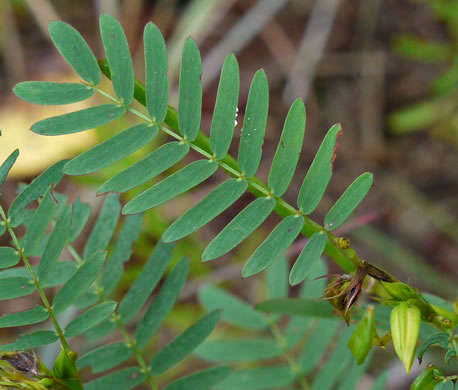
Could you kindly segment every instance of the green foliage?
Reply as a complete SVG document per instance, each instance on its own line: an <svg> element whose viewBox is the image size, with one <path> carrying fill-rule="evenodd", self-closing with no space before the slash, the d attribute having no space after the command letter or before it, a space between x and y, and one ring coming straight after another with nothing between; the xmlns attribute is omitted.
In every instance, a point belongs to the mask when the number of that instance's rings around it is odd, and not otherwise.
<svg viewBox="0 0 458 390"><path fill-rule="evenodd" d="M0 327L50 323L54 330L39 330L21 335L17 341L0 346L2 360L5 352L28 350L59 341L62 349L52 372L41 363L35 377L66 389L82 389L86 367L104 375L84 385L84 389L129 389L146 384L155 390L165 374L194 352L204 360L234 365L235 371L226 366L208 368L172 381L164 389L239 389L250 390L299 385L304 389L354 388L367 367L373 345L380 342L373 327L366 327L367 316L359 325L342 330L329 302L316 300L323 295L347 321L368 276L390 284L386 290L371 290L386 304L402 307L408 299L418 309L416 320L432 324L441 330L441 339L428 338L419 353L438 341L448 349L446 360L452 359L456 344L452 330L458 321L455 313L439 305L433 307L419 292L410 287L408 298L401 282L359 257L349 244L345 248L331 230L341 226L364 198L372 184L372 174L363 172L347 189L320 224L307 217L318 206L332 176L341 127L335 124L327 133L303 181L295 208L281 198L293 179L304 139L306 116L303 100L297 99L289 109L266 184L254 176L260 163L267 119L269 98L267 79L262 69L256 73L251 84L239 148L239 162L227 155L237 123L240 77L236 58L231 53L223 64L209 137L200 132L202 100L202 64L198 48L190 37L185 42L181 60L178 113L168 105L167 53L164 39L158 28L149 22L144 33L147 88L135 79L128 43L121 25L108 13L100 17L100 30L107 59L99 64L104 74L111 78L116 97L96 87L102 80L96 59L79 33L64 22L52 22L48 30L58 51L82 79L81 84L41 82L19 83L13 91L24 100L42 105L74 103L99 93L111 102L36 122L30 130L43 135L63 135L87 130L112 122L130 112L142 121L68 161L59 161L22 189L7 213L0 206L1 226L13 242L0 249L0 300L6 300L37 293L42 303L25 311L7 314L0 318ZM209 243L201 258L206 261L223 256L242 242L275 211L283 218L247 260L241 275L247 277L265 271L265 301L254 307L220 287L208 285L199 290L200 303L208 312L161 349L150 345L182 291L189 272L189 258L172 261L175 243L215 219L248 191L258 197L243 210ZM116 289L141 233L145 212L170 200L211 178L219 168L231 176L174 221L166 230L121 299ZM96 192L107 196L81 253L72 246L85 230L92 208L78 200L72 204L54 189L64 175L82 175L101 171L150 143L160 130L175 139L151 152L146 157L106 180ZM185 163L183 167L142 191L123 207L119 193L125 193L176 166L193 148L202 159ZM326 288L324 279L314 280L327 273L321 255L326 252L338 265L355 275L337 275ZM310 238L289 273L285 252L301 233ZM71 347L77 335L97 344L79 357ZM0 364L0 376L24 384L23 375ZM18 155L15 150L0 167L0 186ZM369 319L388 331L389 312L378 317L376 311ZM71 321L62 329L58 315L74 305ZM232 331L210 339L219 319ZM298 298L288 299L288 285L303 283ZM116 332L122 341L105 344L102 338ZM134 98L147 108L143 113L130 106ZM29 256L41 257L37 266L31 266ZM66 250L72 255L72 261L61 260ZM365 336L363 346L355 338L362 332ZM409 345L409 365L416 347ZM373 388L384 388L384 376ZM53 298L48 289L59 287ZM402 344L402 334L396 333L397 343ZM321 370L313 377L309 374L319 366ZM448 386L449 378L443 378L442 386ZM352 351L357 358L359 365L352 361Z"/></svg>

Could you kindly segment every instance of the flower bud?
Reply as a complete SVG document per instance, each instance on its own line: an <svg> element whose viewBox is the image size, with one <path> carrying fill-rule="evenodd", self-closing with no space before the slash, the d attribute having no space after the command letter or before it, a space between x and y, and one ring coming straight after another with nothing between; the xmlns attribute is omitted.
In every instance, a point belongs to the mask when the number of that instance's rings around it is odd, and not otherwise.
<svg viewBox="0 0 458 390"><path fill-rule="evenodd" d="M381 282L386 291L390 294L393 299L401 301L405 301L412 298L416 297L417 293L413 288L406 284L401 282L397 282L393 283Z"/></svg>
<svg viewBox="0 0 458 390"><path fill-rule="evenodd" d="M371 349L373 345L373 340L376 335L376 332L374 318L374 306L368 306L366 312L348 341L348 345L357 362L359 365L363 363Z"/></svg>
<svg viewBox="0 0 458 390"><path fill-rule="evenodd" d="M443 375L441 371L436 367L434 365L430 364L415 380L411 385L410 390L434 390L435 386L440 382L436 378Z"/></svg>
<svg viewBox="0 0 458 390"><path fill-rule="evenodd" d="M419 331L421 322L421 314L420 309L416 306L403 301L392 309L390 320L392 339L395 351L405 367L407 375L410 372L415 356L416 345L418 340Z"/></svg>
<svg viewBox="0 0 458 390"><path fill-rule="evenodd" d="M76 359L73 359L72 351L68 354L66 352L62 347L61 351L54 364L53 369L55 377L62 379L66 379L73 378L78 376L78 371L76 368L75 363ZM70 357L69 355L72 354Z"/></svg>

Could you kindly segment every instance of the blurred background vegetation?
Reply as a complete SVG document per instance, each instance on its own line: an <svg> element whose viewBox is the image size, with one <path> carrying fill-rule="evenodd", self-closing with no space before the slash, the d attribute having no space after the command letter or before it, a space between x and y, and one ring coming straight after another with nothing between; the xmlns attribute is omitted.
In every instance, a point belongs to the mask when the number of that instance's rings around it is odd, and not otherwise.
<svg viewBox="0 0 458 390"><path fill-rule="evenodd" d="M0 154L2 161L17 146L21 154L4 187L2 201L7 207L14 198L20 182L27 182L53 162L73 155L125 128L127 124L117 122L93 131L65 137L41 137L28 131L32 122L76 109L76 105L44 109L20 101L11 91L15 83L27 80L75 81L75 76L52 46L47 31L48 21L58 19L72 24L86 39L98 58L104 57L98 30L98 15L105 10L122 22L130 45L137 77L143 81L144 67L142 39L143 27L150 19L159 27L167 40L172 97L172 105L176 106L179 63L183 41L190 34L198 44L202 53L204 94L202 130L209 131L220 69L226 54L234 52L239 62L241 74L238 137L251 79L257 69L264 68L270 84L270 110L263 157L258 176L265 181L288 107L297 96L305 99L307 110L306 137L296 178L285 198L294 203L304 174L328 128L334 123L342 122L343 131L332 181L325 197L312 217L321 218L354 177L366 170L374 172L374 186L350 222L340 228L338 234L349 235L356 250L365 258L425 291L455 300L458 271L458 0L442 0L151 0L1 0L0 5L0 127L2 131ZM195 293L198 287L206 283L221 283L235 294L252 303L263 296L263 278L240 279L242 263L279 220L275 215L247 241L229 255L209 264L200 263L201 251L213 236L252 199L247 195L211 224L181 242L175 256L191 255L192 275L186 286L177 310L169 317L163 343L179 330L186 328L200 313ZM126 268L122 283L127 287L136 276L150 249L171 221L213 188L217 178L182 197L146 214L147 224L141 243L136 247L136 258ZM151 145L102 173L76 179L65 178L59 189L73 200L78 197L94 206L94 217L101 200L95 197L95 187L121 167L126 167L156 146ZM408 382L399 363L393 365L389 388L402 389ZM28 298L14 300L14 308L2 301L0 314L29 307ZM294 260L304 242L291 248L288 257ZM16 330L10 329L0 333L0 341L11 338ZM238 142L233 142L232 154L236 155ZM338 271L333 263L328 262L331 272ZM140 188L128 194L131 198ZM221 171L219 180L226 179Z"/></svg>

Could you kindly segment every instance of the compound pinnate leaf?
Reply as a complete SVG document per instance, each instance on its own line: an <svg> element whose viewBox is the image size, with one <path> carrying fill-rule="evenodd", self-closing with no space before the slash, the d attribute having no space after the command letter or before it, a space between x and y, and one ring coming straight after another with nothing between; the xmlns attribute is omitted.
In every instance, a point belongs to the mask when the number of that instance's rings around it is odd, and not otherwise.
<svg viewBox="0 0 458 390"><path fill-rule="evenodd" d="M264 70L258 70L255 75L252 81L248 97L243 126L240 138L238 157L238 162L242 173L248 178L254 176L258 168L261 159L262 149L267 122L269 102L269 92L267 79Z"/></svg>
<svg viewBox="0 0 458 390"><path fill-rule="evenodd" d="M318 232L313 235L307 243L301 252L294 265L292 269L289 277L289 281L291 285L295 285L305 280L310 273L313 269L320 257L324 250L327 240L327 235L323 232Z"/></svg>
<svg viewBox="0 0 458 390"><path fill-rule="evenodd" d="M115 372L102 377L92 381L84 385L85 390L109 390L118 389L129 390L134 388L144 382L146 378L145 374L141 373L141 369L138 367L130 367Z"/></svg>
<svg viewBox="0 0 458 390"><path fill-rule="evenodd" d="M255 311L249 304L219 288L211 286L204 286L198 291L200 303L208 310L222 309L222 313L221 317L223 321L245 329L258 330L262 330L267 327L267 323L265 317L262 313Z"/></svg>
<svg viewBox="0 0 458 390"><path fill-rule="evenodd" d="M151 141L157 134L158 130L157 126L150 125L145 123L134 126L122 132L69 161L64 168L64 173L68 175L82 175L95 172L112 164L133 153Z"/></svg>
<svg viewBox="0 0 458 390"><path fill-rule="evenodd" d="M264 390L278 388L283 388L294 382L295 378L295 374L289 366L267 366L248 369L242 369L235 371L224 381L215 387L216 390L232 390L236 389L251 390Z"/></svg>
<svg viewBox="0 0 458 390"><path fill-rule="evenodd" d="M337 139L341 132L341 127L339 123L330 128L321 144L319 149L305 177L300 190L298 198L298 205L304 214L308 215L316 209L324 193L331 178L333 169L333 162L335 158L337 147Z"/></svg>
<svg viewBox="0 0 458 390"><path fill-rule="evenodd" d="M126 204L123 209L123 214L132 214L145 211L164 203L201 183L213 174L219 165L215 162L211 162L208 160L199 160L190 164L176 172L147 190L143 192Z"/></svg>
<svg viewBox="0 0 458 390"><path fill-rule="evenodd" d="M218 186L209 194L177 219L165 232L162 239L166 242L175 241L188 235L197 230L209 222L233 204L244 193L248 186L246 181L233 178L226 181Z"/></svg>
<svg viewBox="0 0 458 390"><path fill-rule="evenodd" d="M269 359L282 355L282 351L275 340L271 339L226 339L224 340L210 340L203 343L197 348L195 353L200 357L206 360L218 362L232 363L235 362L248 362Z"/></svg>
<svg viewBox="0 0 458 390"><path fill-rule="evenodd" d="M71 228L69 236L69 242L73 242L80 235L84 228L89 218L91 209L89 205L81 202L78 197L73 204L73 211L71 223Z"/></svg>
<svg viewBox="0 0 458 390"><path fill-rule="evenodd" d="M48 311L41 305L37 305L33 308L28 310L17 312L10 313L5 315L0 318L0 328L14 327L21 326L29 325L33 324L40 323L48 319L49 315Z"/></svg>
<svg viewBox="0 0 458 390"><path fill-rule="evenodd" d="M284 124L282 133L272 164L268 179L268 184L275 196L282 196L288 187L294 174L302 147L305 129L306 115L304 103L301 99L297 99L291 106Z"/></svg>
<svg viewBox="0 0 458 390"><path fill-rule="evenodd" d="M182 135L186 137L190 142L194 141L198 134L201 120L202 100L202 85L201 81L202 69L201 59L198 47L192 39L188 38L185 43L183 48L180 71L179 90L179 102L178 115L179 129Z"/></svg>
<svg viewBox="0 0 458 390"><path fill-rule="evenodd" d="M220 367L212 367L187 376L178 379L172 382L165 387L164 390L205 390L210 389L225 379L231 373L231 367L222 366Z"/></svg>
<svg viewBox="0 0 458 390"><path fill-rule="evenodd" d="M3 268L8 268L13 266L17 264L20 260L20 256L18 252L14 249L10 247L0 247L0 269Z"/></svg>
<svg viewBox="0 0 458 390"><path fill-rule="evenodd" d="M240 243L252 233L255 229L261 225L274 209L276 203L273 198L262 197L255 200L237 215L209 244L202 255L202 258L205 262L221 256L228 252Z"/></svg>
<svg viewBox="0 0 458 390"><path fill-rule="evenodd" d="M242 273L242 277L248 277L257 274L266 268L280 257L298 236L304 224L304 219L300 216L292 215L287 217L281 222L276 227L250 257L244 267Z"/></svg>
<svg viewBox="0 0 458 390"><path fill-rule="evenodd" d="M189 146L178 142L171 142L162 146L149 154L144 158L123 171L120 172L102 184L96 193L99 195L108 192L125 192L153 178L166 170L182 159L189 151Z"/></svg>
<svg viewBox="0 0 458 390"><path fill-rule="evenodd" d="M154 24L150 22L146 26L144 30L145 75L146 104L149 113L154 120L158 123L163 122L167 113L168 105L169 83L167 74L168 66L167 52L165 42L161 32Z"/></svg>
<svg viewBox="0 0 458 390"><path fill-rule="evenodd" d="M118 21L112 16L104 12L100 17L100 29L104 47L110 70L114 91L123 104L128 105L132 102L134 93L134 74L132 61L126 37L122 28Z"/></svg>
<svg viewBox="0 0 458 390"><path fill-rule="evenodd" d="M9 156L3 163L0 168L0 194L2 185L8 174L11 168L19 155L19 151L17 148L16 150L12 152Z"/></svg>
<svg viewBox="0 0 458 390"><path fill-rule="evenodd" d="M49 33L54 44L62 56L78 75L84 80L90 84L95 85L99 84L101 80L101 73L96 58L78 31L68 24L60 21L54 21L49 24Z"/></svg>
<svg viewBox="0 0 458 390"><path fill-rule="evenodd" d="M230 54L225 61L222 68L212 122L210 137L210 147L217 160L222 159L226 154L229 148L233 135L236 122L237 106L239 93L240 83L239 69L237 61L234 55Z"/></svg>
<svg viewBox="0 0 458 390"><path fill-rule="evenodd" d="M179 262L168 276L159 293L155 298L138 324L135 334L136 345L140 348L144 347L160 327L169 312L173 306L180 292L184 285L189 269L189 258L184 258Z"/></svg>
<svg viewBox="0 0 458 390"><path fill-rule="evenodd" d="M36 348L45 345L51 344L57 341L58 337L55 331L43 330L30 333L21 335L17 341L13 343L6 344L0 345L0 350L5 351L11 351L28 350Z"/></svg>
<svg viewBox="0 0 458 390"><path fill-rule="evenodd" d="M214 311L207 314L193 325L188 328L171 342L156 354L151 361L150 366L152 375L158 375L164 372L182 360L186 357L211 334L217 323L220 316L220 311Z"/></svg>
<svg viewBox="0 0 458 390"><path fill-rule="evenodd" d="M98 275L102 268L105 261L106 253L100 251L94 253L83 262L79 267L75 274L66 282L56 295L53 301L53 308L55 313L60 313L68 307L84 292L89 288Z"/></svg>
<svg viewBox="0 0 458 390"><path fill-rule="evenodd" d="M340 322L335 319L320 319L307 341L299 356L298 361L301 371L305 376L309 373L319 364L334 338L341 324Z"/></svg>
<svg viewBox="0 0 458 390"><path fill-rule="evenodd" d="M116 343L108 344L91 351L79 358L76 363L77 368L80 369L91 365L93 373L99 373L114 367L129 359L132 354L132 349L128 347L124 342L118 342Z"/></svg>
<svg viewBox="0 0 458 390"><path fill-rule="evenodd" d="M333 230L340 226L348 217L365 197L371 187L373 179L373 174L366 172L358 177L346 190L329 211L325 218L325 228L329 230Z"/></svg>
<svg viewBox="0 0 458 390"><path fill-rule="evenodd" d="M111 318L108 318L86 332L85 335L86 336L88 341L94 341L106 336L111 333L117 329L117 325L113 322Z"/></svg>
<svg viewBox="0 0 458 390"><path fill-rule="evenodd" d="M32 293L35 289L35 287L32 280L28 278L22 277L10 277L8 278L0 279L0 300L12 299L28 295Z"/></svg>
<svg viewBox="0 0 458 390"><path fill-rule="evenodd" d="M60 215L52 232L46 246L38 268L38 277L41 283L45 281L51 273L54 268L59 257L67 242L69 236L72 219L72 205L65 205L64 211Z"/></svg>
<svg viewBox="0 0 458 390"><path fill-rule="evenodd" d="M106 249L115 229L120 216L121 205L119 199L119 195L114 194L107 195L102 209L87 241L83 253L83 257L86 258L97 251L102 251Z"/></svg>
<svg viewBox="0 0 458 390"><path fill-rule="evenodd" d="M29 184L15 199L9 209L8 215L11 220L12 227L15 227L22 223L24 215L23 213L26 206L31 202L37 199L46 192L51 184L57 185L63 177L63 167L67 161L63 160L56 163L50 167Z"/></svg>
<svg viewBox="0 0 458 390"><path fill-rule="evenodd" d="M116 240L116 245L106 266L105 266L101 280L101 285L105 295L109 295L114 289L121 278L123 271L122 264L129 259L132 253L132 248L140 233L143 222L143 214L135 214L137 215L128 216L121 231Z"/></svg>
<svg viewBox="0 0 458 390"><path fill-rule="evenodd" d="M66 327L64 333L66 337L73 337L84 333L91 328L95 326L104 320L113 313L116 307L117 303L113 301L108 301L99 304L79 316L69 323Z"/></svg>
<svg viewBox="0 0 458 390"><path fill-rule="evenodd" d="M62 115L44 119L33 124L30 130L41 135L52 136L69 134L83 131L107 124L122 116L127 109L123 106L112 104L106 104L88 108Z"/></svg>
<svg viewBox="0 0 458 390"><path fill-rule="evenodd" d="M78 102L86 99L92 96L94 91L91 87L82 84L74 83L42 82L43 81L30 81L17 84L14 86L13 91L19 98L30 103L45 105L60 105Z"/></svg>
<svg viewBox="0 0 458 390"><path fill-rule="evenodd" d="M174 247L174 244L167 244L160 241L158 243L147 261L140 274L120 303L118 310L122 323L126 323L137 314L161 278L171 258L171 253Z"/></svg>

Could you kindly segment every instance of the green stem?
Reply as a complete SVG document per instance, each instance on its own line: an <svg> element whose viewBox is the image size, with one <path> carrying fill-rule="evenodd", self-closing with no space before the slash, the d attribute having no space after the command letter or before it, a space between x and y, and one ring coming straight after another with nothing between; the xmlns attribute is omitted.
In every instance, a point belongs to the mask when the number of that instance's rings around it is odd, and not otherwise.
<svg viewBox="0 0 458 390"><path fill-rule="evenodd" d="M112 316L112 320L116 325L120 331L124 338L127 346L132 350L133 354L137 361L140 366L142 372L146 374L148 382L153 390L159 390L158 386L155 381L148 366L143 358L141 353L136 346L135 340L130 336L125 327L121 322L118 314L113 312ZM81 264L84 261L72 245L68 244L67 246L71 254L75 260L77 264ZM93 284L99 297L99 300L103 302L107 300L103 292L103 288L97 280Z"/></svg>
<svg viewBox="0 0 458 390"><path fill-rule="evenodd" d="M273 336L276 341L278 346L283 352L283 354L291 368L302 390L311 390L311 387L305 377L301 372L300 367L296 361L294 356L289 352L287 342L280 330L276 322L272 318L271 316L267 316L270 323L269 325Z"/></svg>
<svg viewBox="0 0 458 390"><path fill-rule="evenodd" d="M40 284L38 278L36 274L32 268L28 259L24 253L24 249L21 245L14 231L9 222L9 220L6 216L6 214L0 205L0 215L6 228L8 231L19 254L21 259L32 278L34 284L49 315L55 329L58 337L64 350L68 354L71 350L65 337L61 327L57 320L55 315L43 289Z"/></svg>

